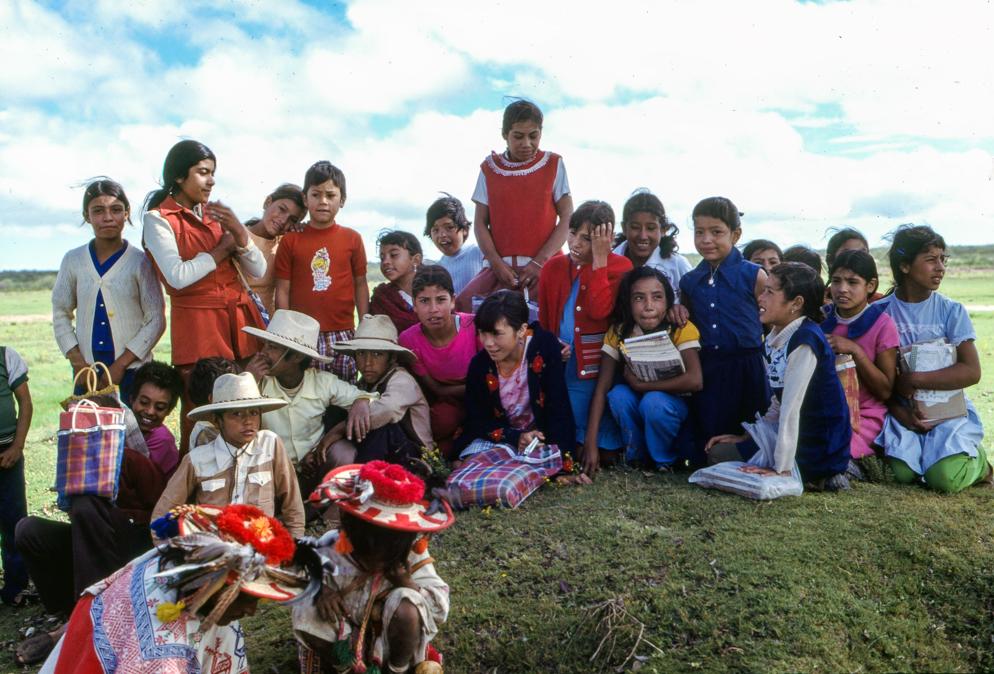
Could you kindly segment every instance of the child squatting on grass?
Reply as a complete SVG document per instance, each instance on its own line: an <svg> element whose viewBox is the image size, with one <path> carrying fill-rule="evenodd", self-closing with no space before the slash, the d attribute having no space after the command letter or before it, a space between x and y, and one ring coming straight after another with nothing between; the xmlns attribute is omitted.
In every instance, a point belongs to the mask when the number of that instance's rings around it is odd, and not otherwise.
<svg viewBox="0 0 994 674"><path fill-rule="evenodd" d="M699 354L699 333L694 323L688 322L681 328L671 325L666 315L674 302L674 293L667 277L656 268L646 265L627 273L619 287L611 326L604 340L597 386L592 400L583 455L583 470L592 478L600 469L600 456L594 440L606 407L620 429L624 444L626 462L648 464L657 469L670 469L681 457L677 441L689 413L687 396L701 389L702 381ZM624 362L620 351L622 342L630 337L649 334L664 330L668 332L684 363L685 371L671 378L652 382L642 382Z"/></svg>
<svg viewBox="0 0 994 674"><path fill-rule="evenodd" d="M296 538L304 532L304 511L294 470L280 437L268 430L260 430L260 418L264 412L286 406L286 401L262 396L252 375L246 372L238 375L224 373L215 382L211 403L194 409L189 413L193 419L212 418L220 433L211 443L193 448L181 461L154 509L153 520L177 507L186 504L222 506L228 504L247 504L257 506L268 516L278 518Z"/></svg>
<svg viewBox="0 0 994 674"><path fill-rule="evenodd" d="M312 542L324 561L324 582L316 601L296 604L292 612L293 627L299 643L301 674L341 671L366 672L375 667L382 672L414 672L418 674L440 674L442 658L430 643L449 614L449 587L438 575L428 549L429 536L454 524L452 509L443 501L425 502L425 482L400 466L380 460L361 465L345 465L330 472L309 500L319 506L337 505L341 514L341 527Z"/></svg>
<svg viewBox="0 0 994 674"><path fill-rule="evenodd" d="M769 409L756 422L757 429L746 435L718 435L708 440L707 449L711 463L729 460L748 460L760 447L757 443L775 435L772 467L744 466L739 470L765 475L789 474L795 461L805 482L814 487L833 491L849 489L845 472L849 464L851 433L848 405L835 368L835 357L819 325L823 317L821 309L825 286L813 269L801 263L781 263L771 271L758 302L761 320L773 327L767 340L769 349L783 350L786 356L782 388L776 387ZM762 433L764 426L773 433Z"/></svg>

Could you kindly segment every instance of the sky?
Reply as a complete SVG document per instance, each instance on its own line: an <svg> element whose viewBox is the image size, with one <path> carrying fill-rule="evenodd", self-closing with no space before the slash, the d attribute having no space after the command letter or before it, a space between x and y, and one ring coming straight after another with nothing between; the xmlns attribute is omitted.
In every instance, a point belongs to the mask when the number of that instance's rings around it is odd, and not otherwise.
<svg viewBox="0 0 994 674"><path fill-rule="evenodd" d="M346 172L348 199L338 221L361 232L374 259L376 233L392 227L422 233L426 208L444 190L469 203L481 162L490 150L502 150L501 110L514 97L528 97L545 111L542 146L563 155L575 203L603 198L619 213L631 191L646 186L662 199L684 252L693 252L691 212L696 201L711 195L729 196L743 212L743 241L758 238L823 247L828 227L856 226L876 245L900 223L932 224L952 244L990 243L994 187L994 9L989 2L888 0L849 2L542 2L519 0L483 3L455 1L68 0L61 2L2 1L0 14L0 269L56 269L64 253L93 236L81 217L82 186L90 176L107 175L123 184L135 209L128 240L141 242L140 202L158 183L167 150L179 139L192 138L207 144L219 158L213 197L228 203L243 220L260 214L265 196L281 182L301 183L308 165L327 158ZM436 253L428 239L423 239L427 258Z"/></svg>

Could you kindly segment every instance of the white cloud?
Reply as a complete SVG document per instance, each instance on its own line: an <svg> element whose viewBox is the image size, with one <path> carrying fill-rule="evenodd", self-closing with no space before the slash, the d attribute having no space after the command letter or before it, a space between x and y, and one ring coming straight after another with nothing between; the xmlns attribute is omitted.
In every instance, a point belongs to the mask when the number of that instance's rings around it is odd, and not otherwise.
<svg viewBox="0 0 994 674"><path fill-rule="evenodd" d="M588 198L606 198L618 212L632 189L645 185L658 193L681 228L683 250L693 251L688 214L701 197L724 193L746 212L744 236L821 245L826 227L847 224L863 227L874 241L900 221L929 221L955 242L988 240L992 195L994 71L990 68L992 11L986 3L962 1L940 6L896 2L804 4L773 0L734 4L636 3L562 6L513 0L495 5L357 0L347 7L344 22L302 2L167 3L162 0L71 2L57 10L23 0L0 4L0 60L17 66L0 70L0 229L21 243L0 249L0 267L55 266L71 241L84 241L88 232L76 227L81 191L71 187L92 175L107 174L124 183L136 208L158 179L166 150L183 136L205 141L219 156L217 195L245 218L258 213L265 194L282 181L300 182L312 161L328 158L346 170L350 197L341 221L364 232L371 259L373 235L386 226L422 231L424 209L444 189L469 203L480 161L491 148L500 149L500 109L503 95L528 95L547 106L543 145L564 155L577 203ZM178 45L190 49L180 64L163 62ZM935 30L953 17L957 30Z"/></svg>

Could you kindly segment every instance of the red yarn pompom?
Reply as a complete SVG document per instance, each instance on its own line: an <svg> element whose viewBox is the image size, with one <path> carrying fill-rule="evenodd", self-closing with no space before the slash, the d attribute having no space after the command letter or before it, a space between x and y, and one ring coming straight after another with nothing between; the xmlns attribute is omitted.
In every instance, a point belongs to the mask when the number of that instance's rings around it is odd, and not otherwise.
<svg viewBox="0 0 994 674"><path fill-rule="evenodd" d="M290 560L295 553L295 543L283 524L274 518L268 516L258 507L246 504L233 504L225 507L217 517L217 526L220 531L230 536L240 543L251 545L257 552L265 556L267 563L277 565Z"/></svg>
<svg viewBox="0 0 994 674"><path fill-rule="evenodd" d="M367 480L372 483L374 491L374 497L379 500L394 505L408 505L424 499L425 485L423 481L399 465L390 463L380 460L376 460L363 465L359 472L358 479Z"/></svg>

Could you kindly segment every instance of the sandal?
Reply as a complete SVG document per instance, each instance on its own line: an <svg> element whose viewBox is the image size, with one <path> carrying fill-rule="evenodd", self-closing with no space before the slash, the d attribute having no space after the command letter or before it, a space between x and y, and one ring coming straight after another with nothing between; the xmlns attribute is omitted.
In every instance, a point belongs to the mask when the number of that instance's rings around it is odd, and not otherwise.
<svg viewBox="0 0 994 674"><path fill-rule="evenodd" d="M22 641L16 648L14 658L17 663L21 665L33 665L38 664L44 661L55 646L55 641L49 633L43 631L38 634L32 636Z"/></svg>
<svg viewBox="0 0 994 674"><path fill-rule="evenodd" d="M2 599L2 603L13 608L22 608L32 604L39 598L37 594L28 590L23 590L12 597Z"/></svg>

